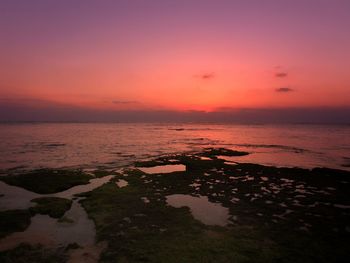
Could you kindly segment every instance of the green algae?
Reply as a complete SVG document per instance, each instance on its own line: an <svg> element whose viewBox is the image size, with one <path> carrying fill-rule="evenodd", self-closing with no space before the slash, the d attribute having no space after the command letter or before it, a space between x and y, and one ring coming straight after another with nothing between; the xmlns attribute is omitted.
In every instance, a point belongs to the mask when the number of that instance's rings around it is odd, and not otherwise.
<svg viewBox="0 0 350 263"><path fill-rule="evenodd" d="M84 184L88 184L89 180L93 177L84 173L80 170L67 170L43 169L39 169L27 173L14 175L5 176L1 176L0 179L1 180L10 185L18 186L30 191L41 194L50 194L55 193L66 190L74 186Z"/></svg>
<svg viewBox="0 0 350 263"><path fill-rule="evenodd" d="M63 216L65 212L69 210L73 201L67 199L54 197L43 197L31 200L38 205L25 210L14 210L0 211L0 238L4 237L15 232L21 232L27 229L30 224L32 216L36 214L46 214L54 218L59 218Z"/></svg>
<svg viewBox="0 0 350 263"><path fill-rule="evenodd" d="M348 226L350 216L347 210L337 208L334 204L350 204L348 195L350 178L348 172L329 169L317 169L311 170L295 168L280 168L251 164L242 164L230 165L221 160L215 158L215 154L223 155L223 150L210 152L211 160L202 160L199 156L210 155L206 153L176 155L138 163L137 167L147 167L177 163L186 165L186 171L161 174L146 174L136 169L126 171L128 186L119 189L111 182L85 195L86 199L81 201L89 216L95 221L98 241L108 241L108 247L102 255L101 262L340 262L350 257ZM167 205L165 196L173 194L187 194L195 196L207 196L212 203L220 203L230 210L231 222L227 227L207 226L194 219L187 207L174 208Z"/></svg>
<svg viewBox="0 0 350 263"><path fill-rule="evenodd" d="M348 194L350 187L350 172L324 168L309 169L272 167L253 164L238 163L232 166L216 156L241 156L233 150L208 148L202 152L159 157L153 160L135 163L136 169L124 169L124 175L118 174L108 183L90 192L77 195L86 198L80 201L90 217L96 223L97 241L107 241L108 245L102 254L100 262L247 262L347 262L350 257L350 212L350 198ZM165 196L179 194L197 196L206 196L211 203L219 203L230 210L230 223L225 227L205 225L193 217L188 207L175 208L168 205ZM187 171L156 174L146 174L136 167L149 167L169 164L184 164ZM128 185L119 189L115 183L119 179L127 180ZM27 247L21 255L39 250ZM56 263L63 259L62 254L56 254ZM6 256L13 259L16 249ZM47 200L43 204L43 211L49 207ZM106 175L106 171L102 170L96 174ZM0 261L3 262L1 253ZM36 262L42 262L40 258Z"/></svg>
<svg viewBox="0 0 350 263"><path fill-rule="evenodd" d="M68 245L65 249L67 251L68 250L72 250L81 248L82 247L78 244L76 243L72 243Z"/></svg>
<svg viewBox="0 0 350 263"><path fill-rule="evenodd" d="M188 208L174 208L166 205L164 200L158 201L152 190L133 183L136 179L129 175L128 180L131 185L117 190L112 183L107 184L89 194L82 204L96 224L98 240L107 240L109 244L107 249L102 255L101 262L228 262L234 258L244 263L253 254L257 262L265 262L268 257L268 253L273 253L269 247L265 245L263 236L257 234L240 236L232 235L234 231L226 233L219 227L208 227L193 219ZM145 196L150 199L150 203L143 202L141 198ZM242 245L245 250L245 254L238 254ZM265 253L259 252L262 247L264 248ZM215 234L207 234L209 230Z"/></svg>
<svg viewBox="0 0 350 263"><path fill-rule="evenodd" d="M30 224L31 220L30 221L31 216L30 212L27 210L8 210L6 211L0 211L0 238L2 238L14 232L20 232L25 230Z"/></svg>
<svg viewBox="0 0 350 263"><path fill-rule="evenodd" d="M248 152L240 151L233 150L224 148L207 148L203 150L203 152L199 155L207 157L226 156L244 156L249 154Z"/></svg>
<svg viewBox="0 0 350 263"><path fill-rule="evenodd" d="M30 201L36 203L36 206L30 208L30 211L35 214L45 214L51 216L49 217L57 218L61 218L65 213L67 211L71 208L72 202L72 200L56 197L40 197L42 198L37 198Z"/></svg>
<svg viewBox="0 0 350 263"><path fill-rule="evenodd" d="M63 249L56 249L58 250L44 248L44 247L39 245L37 246L33 246L26 244L22 244L17 247L13 249L1 252L0 253L0 262L3 263L58 263L62 263L67 262L68 256L65 254Z"/></svg>
<svg viewBox="0 0 350 263"><path fill-rule="evenodd" d="M116 174L114 172L106 171L108 170L99 169L94 171L93 172L94 176L97 178L99 178L107 176L112 174Z"/></svg>

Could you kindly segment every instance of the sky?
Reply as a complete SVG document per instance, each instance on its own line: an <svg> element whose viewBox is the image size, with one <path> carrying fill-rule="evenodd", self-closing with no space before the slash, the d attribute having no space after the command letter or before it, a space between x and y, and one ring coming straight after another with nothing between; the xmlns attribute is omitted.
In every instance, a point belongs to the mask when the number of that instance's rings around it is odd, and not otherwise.
<svg viewBox="0 0 350 263"><path fill-rule="evenodd" d="M289 111L302 116L302 111L345 114L350 106L350 1L346 0L135 0L104 0L100 1L82 0L0 0L0 111L0 120L36 120L39 115L45 120L63 119L73 112L75 120L86 119L86 115L110 116L114 112L131 112L139 114L154 112L201 112L206 115L217 112L235 112L244 110L258 113L275 110L276 114Z"/></svg>

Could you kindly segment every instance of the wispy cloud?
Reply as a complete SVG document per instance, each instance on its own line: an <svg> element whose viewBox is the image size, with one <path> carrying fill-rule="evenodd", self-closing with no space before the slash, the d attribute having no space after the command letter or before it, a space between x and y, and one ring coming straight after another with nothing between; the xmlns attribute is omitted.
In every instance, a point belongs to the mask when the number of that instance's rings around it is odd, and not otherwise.
<svg viewBox="0 0 350 263"><path fill-rule="evenodd" d="M112 103L115 104L135 104L139 103L138 101L126 100L113 100Z"/></svg>
<svg viewBox="0 0 350 263"><path fill-rule="evenodd" d="M278 78L285 78L289 75L288 74L287 72L277 72L276 74L275 72L275 77Z"/></svg>
<svg viewBox="0 0 350 263"><path fill-rule="evenodd" d="M212 79L216 76L215 75L214 73L203 73L205 74L195 75L194 77L204 80L207 80Z"/></svg>
<svg viewBox="0 0 350 263"><path fill-rule="evenodd" d="M282 93L286 93L294 91L295 90L289 87L281 87L274 90L277 92Z"/></svg>

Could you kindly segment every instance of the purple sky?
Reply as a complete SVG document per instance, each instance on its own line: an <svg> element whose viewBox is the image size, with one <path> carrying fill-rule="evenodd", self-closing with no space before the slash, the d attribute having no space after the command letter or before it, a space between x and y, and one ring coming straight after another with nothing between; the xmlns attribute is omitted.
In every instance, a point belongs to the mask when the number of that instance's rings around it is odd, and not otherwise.
<svg viewBox="0 0 350 263"><path fill-rule="evenodd" d="M112 1L46 0L1 0L0 6L0 120L60 120L69 119L66 112L73 112L76 120L85 120L92 116L97 120L114 120L113 113L120 117L120 112L130 112L130 119L135 113L156 116L159 112L168 113L170 120L177 114L190 116L189 111L213 113L226 111L222 120L227 118L227 111L236 112L242 109L250 109L256 120L263 120L266 112L274 111L282 120L285 114L295 113L291 119L302 119L301 109L307 109L309 121L320 119L319 113L328 120L343 122L350 105L350 1L344 0L209 0L116 0ZM215 114L203 114L202 118L214 118Z"/></svg>

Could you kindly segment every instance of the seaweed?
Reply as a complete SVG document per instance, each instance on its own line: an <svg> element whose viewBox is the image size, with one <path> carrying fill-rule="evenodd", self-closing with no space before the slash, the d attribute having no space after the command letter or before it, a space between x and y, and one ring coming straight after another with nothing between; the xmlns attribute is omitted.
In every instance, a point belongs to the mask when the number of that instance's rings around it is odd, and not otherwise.
<svg viewBox="0 0 350 263"><path fill-rule="evenodd" d="M20 232L25 230L30 224L31 220L30 221L31 216L30 212L27 210L8 210L6 211L0 211L0 238L2 238L14 232Z"/></svg>
<svg viewBox="0 0 350 263"><path fill-rule="evenodd" d="M39 169L27 173L14 175L2 176L1 175L0 179L6 183L11 185L18 186L30 191L41 194L50 194L55 193L66 190L74 186L84 184L88 184L89 180L93 177L84 173L80 170L67 170L63 169L59 170L51 169Z"/></svg>
<svg viewBox="0 0 350 263"><path fill-rule="evenodd" d="M65 213L67 211L71 208L72 202L71 200L63 198L55 197L43 197L39 198L36 198L30 201L36 203L36 206L30 208L30 211L34 214L46 214L54 218L61 218Z"/></svg>
<svg viewBox="0 0 350 263"><path fill-rule="evenodd" d="M85 194L86 199L81 201L89 216L95 221L98 241L108 241L108 248L102 253L101 262L342 262L350 257L350 236L348 232L350 215L346 208L350 203L349 192L350 172L323 168L311 170L296 168L281 168L245 163L230 165L210 154L202 153L176 155L138 163L137 167L177 163L186 165L186 171L169 173L147 174L137 169L126 170L128 185L120 189L112 182ZM174 194L184 194L196 196L207 196L210 202L219 203L230 210L230 224L225 227L205 225L193 217L188 207L175 208L167 205L166 196ZM212 157L212 159L200 159L204 155ZM224 150L214 152L222 156Z"/></svg>
<svg viewBox="0 0 350 263"><path fill-rule="evenodd" d="M205 148L201 155L203 156L210 157L221 156L219 155L226 156L244 156L249 154L248 152L240 151L233 150L224 148Z"/></svg>
<svg viewBox="0 0 350 263"><path fill-rule="evenodd" d="M13 249L1 252L0 253L0 262L5 263L29 263L27 262L36 263L62 263L67 262L67 256L62 249L57 249L57 250L45 248L39 245L35 246L32 246L28 244L22 244L17 247Z"/></svg>

